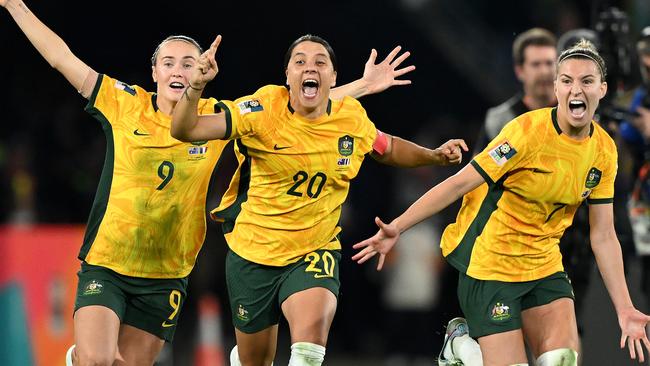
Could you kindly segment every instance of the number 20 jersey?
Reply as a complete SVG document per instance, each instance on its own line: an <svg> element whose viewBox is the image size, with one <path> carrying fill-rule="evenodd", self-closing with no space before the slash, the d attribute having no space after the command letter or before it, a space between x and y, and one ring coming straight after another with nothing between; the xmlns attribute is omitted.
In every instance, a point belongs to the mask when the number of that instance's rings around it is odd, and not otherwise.
<svg viewBox="0 0 650 366"><path fill-rule="evenodd" d="M255 94L231 102L223 101L218 104L225 111L228 128L226 138L235 139L239 167L219 207L212 211L213 218L222 222L228 246L237 254L250 261L264 265L283 266L316 249L341 249L338 235L341 230L338 224L342 206L347 196L351 180L357 175L366 154L370 152L378 132L359 102L349 96L339 101L330 101L325 114L313 120L307 119L294 112L289 103L289 92L285 87L269 85L259 89Z"/></svg>
<svg viewBox="0 0 650 366"><path fill-rule="evenodd" d="M206 233L205 205L209 180L226 142L222 141L183 143L170 136L171 117L157 109L156 95L136 86L131 86L104 75L100 75L85 110L99 121L106 135L107 145L105 161L79 257L88 263L105 267L124 275L147 278L181 278L187 276L193 267ZM215 99L199 101L199 113L214 113Z"/></svg>

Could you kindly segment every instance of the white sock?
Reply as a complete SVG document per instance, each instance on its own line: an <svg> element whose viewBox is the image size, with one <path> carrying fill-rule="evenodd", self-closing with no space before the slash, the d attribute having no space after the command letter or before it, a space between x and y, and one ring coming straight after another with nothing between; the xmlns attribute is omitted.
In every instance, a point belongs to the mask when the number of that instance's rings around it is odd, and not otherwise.
<svg viewBox="0 0 650 366"><path fill-rule="evenodd" d="M562 348L549 351L544 353L538 357L535 363L538 366L576 366L577 364L578 353L574 350L569 348Z"/></svg>
<svg viewBox="0 0 650 366"><path fill-rule="evenodd" d="M68 350L66 354L66 366L73 366L72 355L72 353L75 347L74 343Z"/></svg>
<svg viewBox="0 0 650 366"><path fill-rule="evenodd" d="M291 345L291 356L289 362L289 366L320 366L324 360L326 348L323 346L307 342L297 342Z"/></svg>
<svg viewBox="0 0 650 366"><path fill-rule="evenodd" d="M453 339L451 343L451 347L446 347L443 354L446 359L454 359L461 360L465 366L483 366L482 355L479 344L467 334Z"/></svg>
<svg viewBox="0 0 650 366"><path fill-rule="evenodd" d="M239 361L238 348L236 344L231 351L230 356L230 365L233 366L241 366L240 359Z"/></svg>

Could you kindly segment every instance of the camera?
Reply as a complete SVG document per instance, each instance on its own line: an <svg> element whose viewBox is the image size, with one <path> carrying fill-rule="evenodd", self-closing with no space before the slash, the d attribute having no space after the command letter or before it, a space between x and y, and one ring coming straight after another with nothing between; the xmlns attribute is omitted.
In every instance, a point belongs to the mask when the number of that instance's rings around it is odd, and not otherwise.
<svg viewBox="0 0 650 366"><path fill-rule="evenodd" d="M594 26L595 31L599 40L599 52L608 67L607 83L610 90L601 102L597 112L602 122L613 122L618 123L638 117L637 113L615 104L616 99L631 86L632 71L631 60L637 56L632 54L629 33L629 24L627 14L615 7L610 7L600 12Z"/></svg>

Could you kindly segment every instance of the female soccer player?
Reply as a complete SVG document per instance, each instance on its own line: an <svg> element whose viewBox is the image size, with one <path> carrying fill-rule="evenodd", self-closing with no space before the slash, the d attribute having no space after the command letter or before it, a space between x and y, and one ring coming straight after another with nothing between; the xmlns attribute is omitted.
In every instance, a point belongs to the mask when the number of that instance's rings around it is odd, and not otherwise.
<svg viewBox="0 0 650 366"><path fill-rule="evenodd" d="M555 84L558 107L536 110L522 115L510 122L497 137L460 172L434 187L388 225L376 218L379 229L376 235L355 245L360 251L352 258L361 264L379 253L378 269L382 268L385 256L399 239L400 233L441 210L464 195L457 221L446 228L441 241L443 255L459 272L458 296L472 337L478 338L485 365L526 364L524 336L536 358L536 365L577 365L578 337L571 284L563 270L558 243L580 203L586 199L589 204L590 240L599 269L614 305L622 332L620 346L628 345L631 359L645 360L641 343L650 348L644 327L650 318L634 308L629 295L624 274L620 245L614 231L612 202L617 163L616 145L604 130L592 120L597 106L607 91L605 63L591 43L583 40L559 55Z"/></svg>
<svg viewBox="0 0 650 366"><path fill-rule="evenodd" d="M68 363L102 365L152 365L165 340L171 342L186 295L187 277L192 269L205 236L206 227L204 210L209 180L224 146L224 141L207 141L180 142L170 136L171 112L188 85L189 76L202 52L197 42L187 36L171 36L159 44L152 57L152 78L157 85L155 94L97 72L74 55L63 40L42 23L21 0L0 0L0 6L4 6L29 40L50 65L60 72L81 95L89 101L86 110L101 122L107 138L107 152L103 171L79 257L81 261L74 317L75 346L68 353ZM408 80L395 79L412 70L413 66L397 69L409 55L408 51L397 57L399 46L381 63L375 65L376 51L372 51L362 78L343 87L337 97L347 94L358 96L379 92L393 85L409 84ZM215 113L216 99L203 99L197 103L197 113Z"/></svg>
<svg viewBox="0 0 650 366"><path fill-rule="evenodd" d="M339 285L338 263L340 259L339 222L342 205L348 193L350 181L357 175L366 153L383 163L401 166L460 163L461 149L468 150L463 140L452 140L436 150L430 150L380 132L368 118L360 103L350 97L336 102L330 99L330 88L335 85L337 65L333 50L325 40L312 34L296 39L287 52L285 59L286 86L269 85L233 102L223 101L218 104L222 111L216 114L199 116L196 111L204 85L217 74L216 51L221 39L220 35L199 60L186 92L177 105L172 120L172 136L184 141L222 139L235 139L240 163L236 174L220 206L211 213L221 221L230 250L226 260L227 281L237 344L231 355L231 365L270 365L275 354L279 318L282 313L289 322L292 344L289 365L320 365L324 358L328 332L336 310Z"/></svg>

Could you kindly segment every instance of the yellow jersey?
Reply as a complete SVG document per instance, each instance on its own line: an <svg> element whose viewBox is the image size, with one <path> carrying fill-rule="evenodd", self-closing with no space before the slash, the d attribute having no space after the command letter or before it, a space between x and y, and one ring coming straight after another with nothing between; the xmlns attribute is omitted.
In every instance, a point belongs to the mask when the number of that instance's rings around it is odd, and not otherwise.
<svg viewBox="0 0 650 366"><path fill-rule="evenodd" d="M563 270L559 241L565 229L570 226L577 208L586 199L589 204L613 203L614 184L617 168L617 153L615 143L603 128L592 120L589 138L578 141L562 133L557 122L556 108L545 108L526 113L512 120L487 147L470 162L487 182L465 195L455 223L448 226L443 233L441 244L443 254L454 267L475 279L520 282L539 279Z"/></svg>
<svg viewBox="0 0 650 366"><path fill-rule="evenodd" d="M225 141L183 143L170 136L171 117L157 109L156 95L136 86L132 86L100 74L85 110L100 122L107 138L107 149L103 170L92 208L79 258L91 264L105 267L124 275L146 278L181 278L189 275L204 240L206 229L205 207L209 180L225 145ZM216 99L203 100L199 104L199 113L215 113Z"/></svg>
<svg viewBox="0 0 650 366"><path fill-rule="evenodd" d="M366 154L370 152L378 132L358 100L348 97L340 101L329 101L326 114L316 119L307 119L294 112L289 103L289 92L285 87L270 85L261 88L255 93L232 102L223 101L218 104L226 113L228 129L226 138L235 140L239 166L219 207L212 211L213 218L223 222L225 237L231 250L247 260L264 265L281 266L294 262L301 256L318 249L340 249L339 234L341 230L338 224L342 206L348 193L350 182L357 174Z"/></svg>

